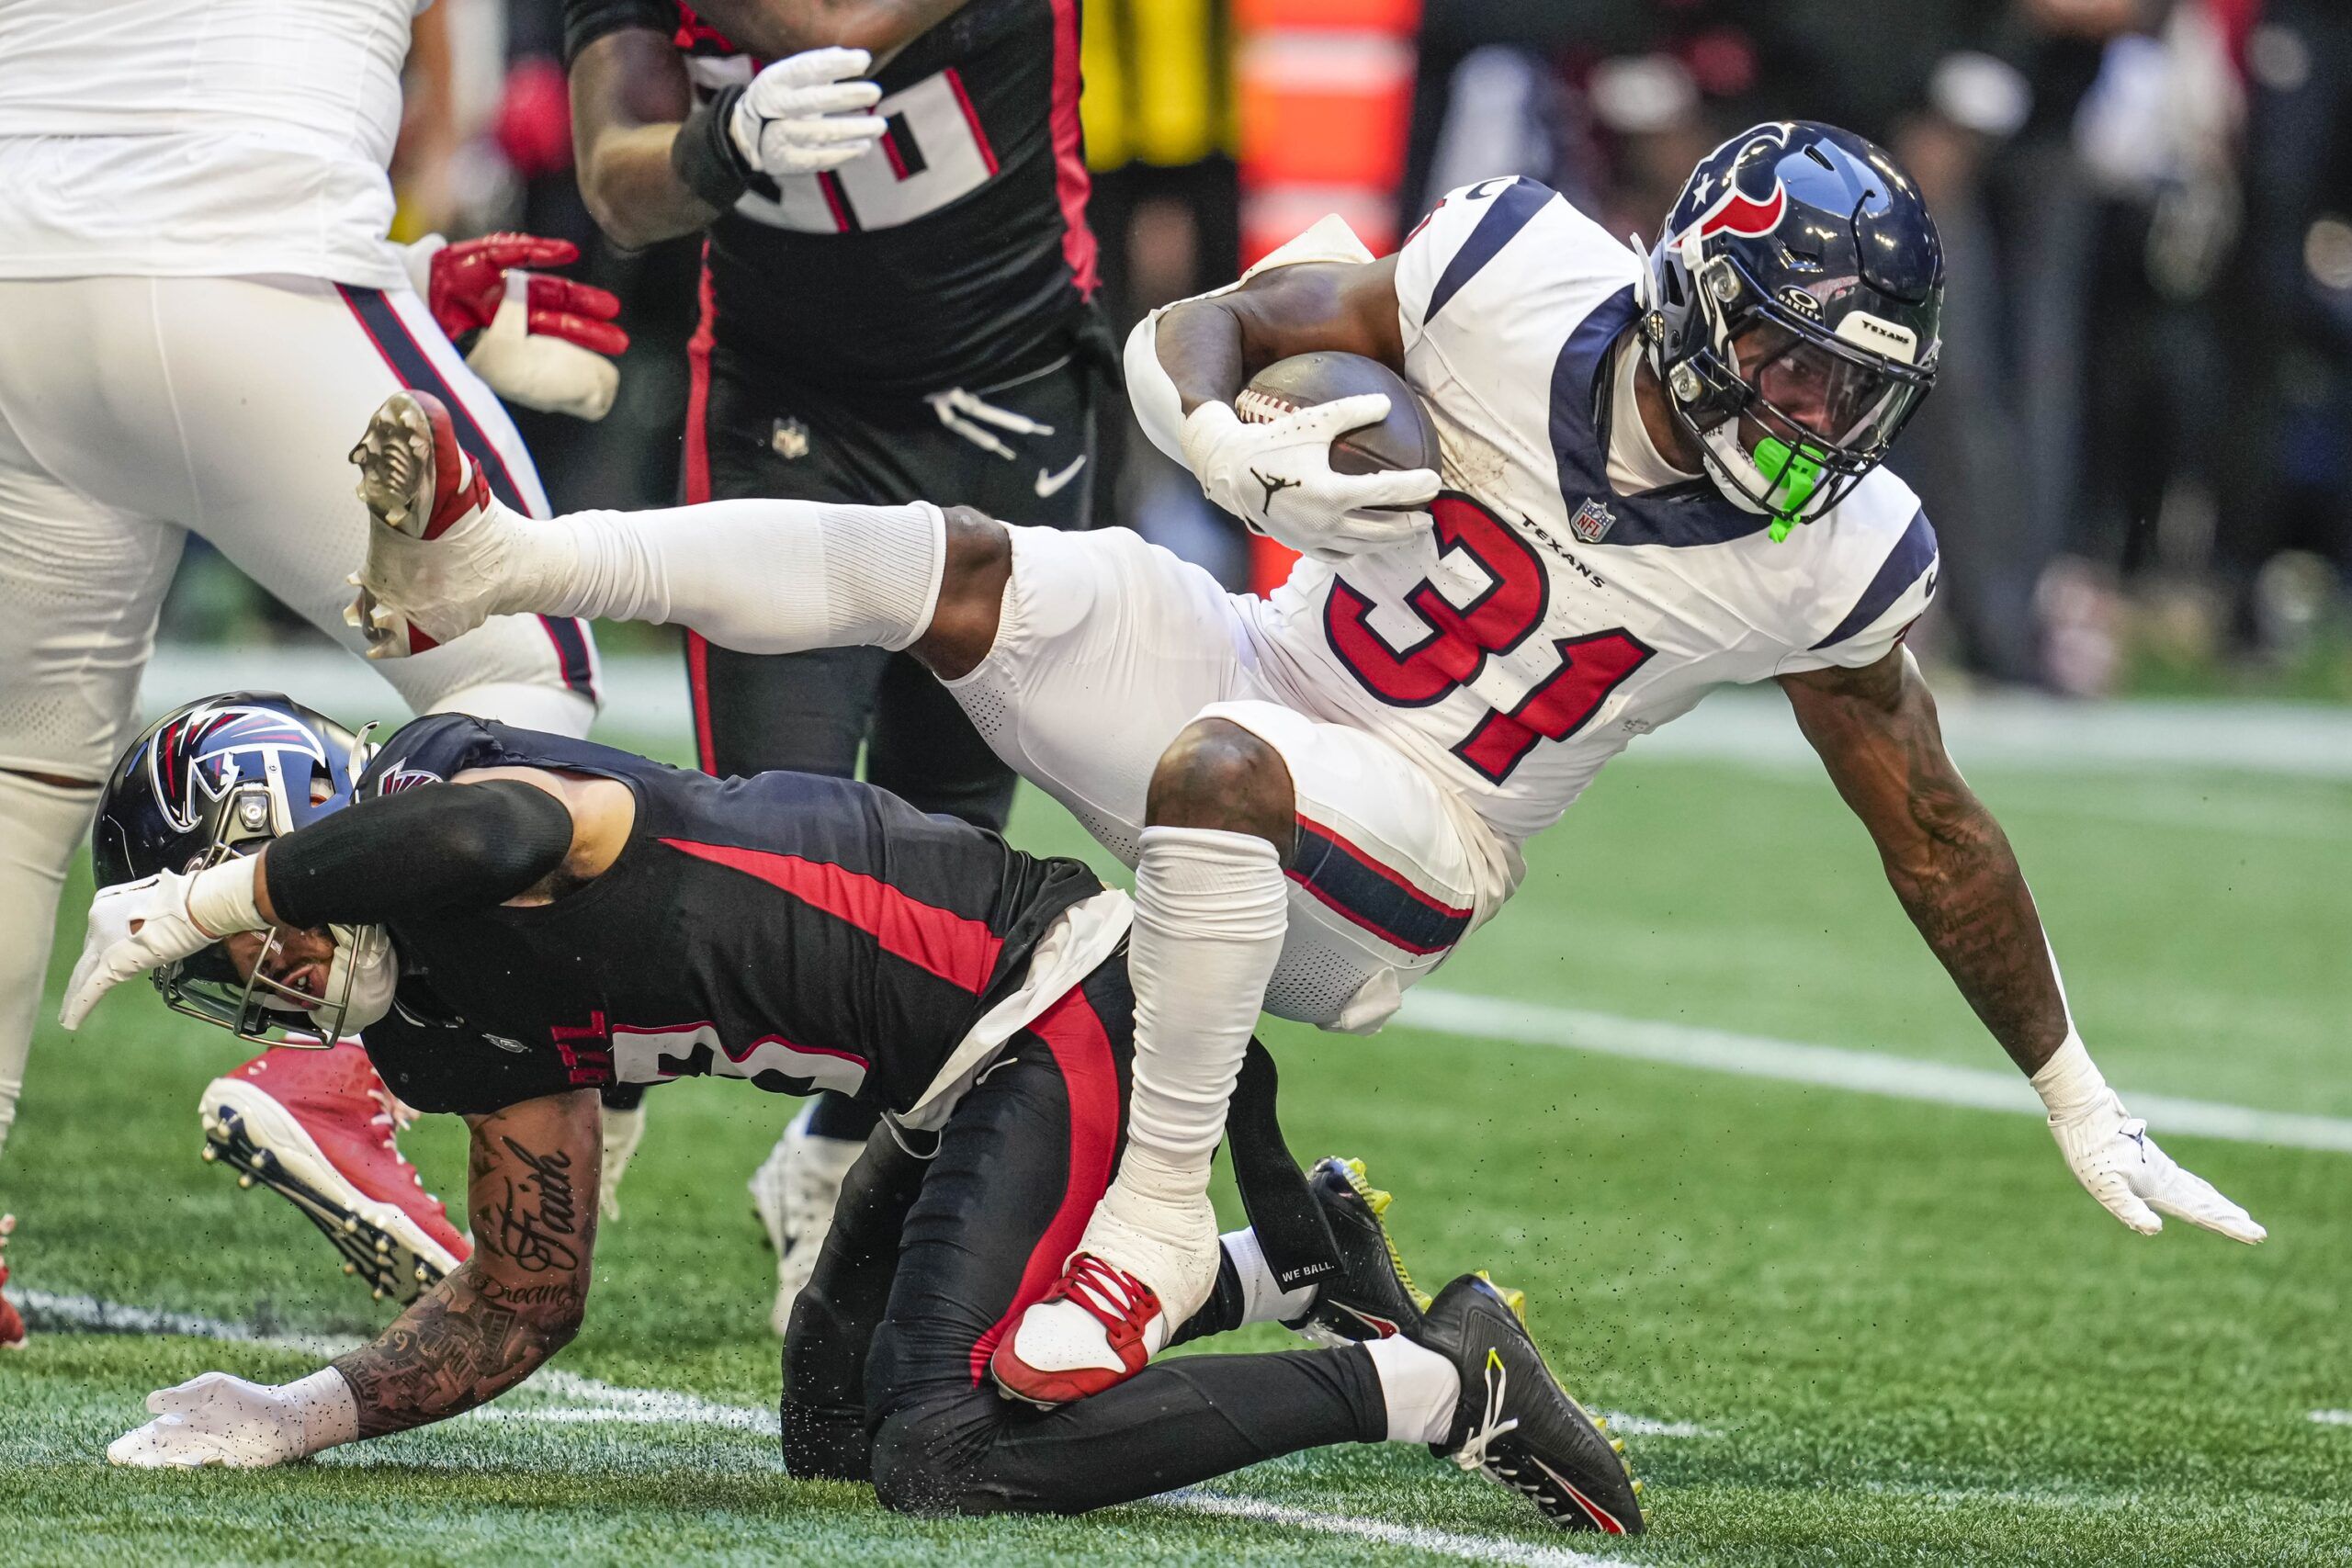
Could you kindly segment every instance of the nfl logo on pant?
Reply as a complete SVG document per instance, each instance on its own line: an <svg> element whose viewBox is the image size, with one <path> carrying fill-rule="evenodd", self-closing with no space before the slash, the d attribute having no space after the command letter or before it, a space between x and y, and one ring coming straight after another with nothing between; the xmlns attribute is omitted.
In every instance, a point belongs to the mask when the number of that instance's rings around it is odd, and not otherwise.
<svg viewBox="0 0 2352 1568"><path fill-rule="evenodd" d="M1588 544L1599 544L1613 525L1615 519L1611 511L1600 501L1589 499L1580 508L1571 520L1570 530L1577 539Z"/></svg>

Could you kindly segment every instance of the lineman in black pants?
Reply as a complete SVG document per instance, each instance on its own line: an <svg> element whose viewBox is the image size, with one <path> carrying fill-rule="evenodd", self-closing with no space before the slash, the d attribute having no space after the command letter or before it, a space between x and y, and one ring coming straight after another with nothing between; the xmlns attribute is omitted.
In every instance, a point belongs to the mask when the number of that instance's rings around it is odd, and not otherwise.
<svg viewBox="0 0 2352 1568"><path fill-rule="evenodd" d="M776 498L890 504L930 499L1057 528L1088 527L1097 389L1114 351L1091 305L1097 277L1078 113L1078 0L904 0L859 7L797 0L567 0L567 37L582 191L605 231L631 247L708 228L700 329L692 344L685 499ZM739 654L689 637L688 663L701 767L725 777L782 769L849 777L865 748L866 778L925 810L1001 830L1015 784L955 702L909 656L860 648L769 657ZM779 1257L778 1332L814 1261L842 1180L875 1123L871 1110L827 1093L796 1118L751 1186Z"/></svg>

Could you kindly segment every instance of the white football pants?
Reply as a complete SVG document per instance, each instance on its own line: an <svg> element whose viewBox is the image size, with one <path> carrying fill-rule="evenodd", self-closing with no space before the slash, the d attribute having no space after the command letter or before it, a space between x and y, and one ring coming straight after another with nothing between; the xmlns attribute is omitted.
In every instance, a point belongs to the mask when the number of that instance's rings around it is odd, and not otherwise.
<svg viewBox="0 0 2352 1568"><path fill-rule="evenodd" d="M356 654L363 642L341 619L368 526L345 456L381 399L403 385L433 391L452 407L464 439L507 504L545 516L546 500L518 432L412 293L346 288L311 278L95 278L0 281L0 1142L6 1142L39 1005L62 877L96 799L96 788L61 789L23 776L99 783L134 731L140 676L152 652L159 608L189 533L202 537L273 594ZM594 713L593 645L583 623L515 615L420 657L375 666L413 711L461 710L557 733L584 734ZM274 686L266 653L255 653L252 684Z"/></svg>

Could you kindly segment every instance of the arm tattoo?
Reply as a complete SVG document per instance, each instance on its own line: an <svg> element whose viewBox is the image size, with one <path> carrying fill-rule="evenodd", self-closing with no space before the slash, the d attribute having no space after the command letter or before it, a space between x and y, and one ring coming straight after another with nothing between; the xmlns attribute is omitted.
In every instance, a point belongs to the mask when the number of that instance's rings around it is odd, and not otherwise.
<svg viewBox="0 0 2352 1568"><path fill-rule="evenodd" d="M1824 757L1840 791L1878 840L1890 883L1911 919L1984 1026L2020 1068L2030 1074L2041 1066L2066 1036L2066 1011L2039 915L2006 834L1955 770L1943 746L1931 699L1900 651L1871 669L1791 682L1802 722Z"/></svg>
<svg viewBox="0 0 2352 1568"><path fill-rule="evenodd" d="M524 1380L571 1340L581 1321L588 1282L585 1264L594 1244L594 1213L581 1207L572 1183L575 1148L537 1149L478 1125L469 1165L476 1223L476 1255L397 1319L378 1340L334 1363L354 1391L362 1437L373 1437L445 1419L479 1405Z"/></svg>
<svg viewBox="0 0 2352 1568"><path fill-rule="evenodd" d="M476 1210L476 1244L519 1269L533 1272L577 1270L581 1259L575 1246L578 1213L570 1175L571 1159L560 1152L536 1154L509 1138L503 1138L505 1148L528 1174L503 1178L503 1196Z"/></svg>
<svg viewBox="0 0 2352 1568"><path fill-rule="evenodd" d="M574 1285L512 1289L479 1275L469 1263L404 1314L375 1342L334 1362L354 1392L362 1438L370 1438L458 1416L498 1395L531 1374L570 1339L579 1316ZM541 1294L560 1292L562 1300Z"/></svg>

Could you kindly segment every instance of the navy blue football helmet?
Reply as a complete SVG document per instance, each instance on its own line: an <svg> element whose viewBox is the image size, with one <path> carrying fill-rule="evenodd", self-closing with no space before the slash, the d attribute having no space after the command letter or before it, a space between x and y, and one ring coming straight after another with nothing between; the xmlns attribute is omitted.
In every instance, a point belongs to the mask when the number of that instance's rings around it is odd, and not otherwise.
<svg viewBox="0 0 2352 1568"><path fill-rule="evenodd" d="M172 711L139 736L115 765L98 807L92 835L95 877L100 888L132 882L166 871L187 874L232 855L253 855L272 840L348 805L369 757L366 736L280 694L241 691L199 700ZM239 975L220 944L153 973L156 987L172 1008L265 1043L288 1029L316 1031L331 1041L340 1032L345 996L321 1009L318 999L280 986L266 974L277 938L270 934L250 976Z"/></svg>
<svg viewBox="0 0 2352 1568"><path fill-rule="evenodd" d="M1651 257L1642 331L1679 423L1702 443L1710 477L1736 505L1772 516L1774 539L1826 512L1878 464L1935 382L1945 271L1939 237L1917 188L1881 148L1843 130L1807 121L1761 124L1724 143L1698 165L1667 220Z"/></svg>

